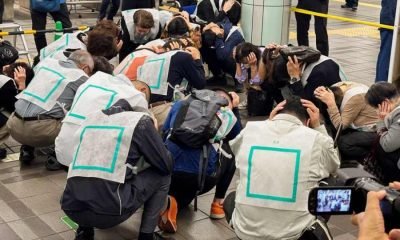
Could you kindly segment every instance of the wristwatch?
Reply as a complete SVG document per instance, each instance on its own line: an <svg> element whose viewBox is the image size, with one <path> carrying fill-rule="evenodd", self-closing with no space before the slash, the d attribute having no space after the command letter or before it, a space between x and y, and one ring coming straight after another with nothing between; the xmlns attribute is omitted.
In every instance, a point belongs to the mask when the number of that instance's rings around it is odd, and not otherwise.
<svg viewBox="0 0 400 240"><path fill-rule="evenodd" d="M289 82L291 84L293 84L299 81L300 81L300 79L296 77L292 77Z"/></svg>

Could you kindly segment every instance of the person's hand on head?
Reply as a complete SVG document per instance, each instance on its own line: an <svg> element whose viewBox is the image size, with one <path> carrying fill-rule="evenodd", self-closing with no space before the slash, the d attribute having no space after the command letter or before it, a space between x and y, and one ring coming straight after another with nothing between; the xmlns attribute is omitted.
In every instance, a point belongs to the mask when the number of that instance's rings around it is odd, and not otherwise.
<svg viewBox="0 0 400 240"><path fill-rule="evenodd" d="M26 86L26 72L24 67L18 66L18 67L14 69L14 79L18 86L18 90L24 90Z"/></svg>
<svg viewBox="0 0 400 240"><path fill-rule="evenodd" d="M300 79L301 73L301 65L298 61L298 60L296 56L290 57L289 55L287 65L287 69L288 73L291 78L295 78Z"/></svg>
<svg viewBox="0 0 400 240"><path fill-rule="evenodd" d="M400 190L400 182L396 181L389 183L389 187L396 190Z"/></svg>
<svg viewBox="0 0 400 240"><path fill-rule="evenodd" d="M283 109L286 103L286 100L283 101L276 105L276 106L271 112L269 116L269 120L272 120L278 113L280 111Z"/></svg>
<svg viewBox="0 0 400 240"><path fill-rule="evenodd" d="M123 44L123 40L119 40L117 43L117 52L120 52L121 49Z"/></svg>
<svg viewBox="0 0 400 240"><path fill-rule="evenodd" d="M159 53L164 53L165 51L165 49L160 45L158 46L152 46L151 49L156 53L161 54Z"/></svg>
<svg viewBox="0 0 400 240"><path fill-rule="evenodd" d="M301 102L304 108L306 108L306 110L310 118L310 123L309 123L311 128L316 128L320 126L320 112L318 108L310 101L309 100L301 99Z"/></svg>
<svg viewBox="0 0 400 240"><path fill-rule="evenodd" d="M230 9L231 11L231 9L235 3L235 0L228 0L224 3L223 8L223 12L227 13Z"/></svg>
<svg viewBox="0 0 400 240"><path fill-rule="evenodd" d="M319 86L321 87L316 88L314 92L314 96L318 99L320 100L328 106L328 108L332 107L336 105L335 98L335 97L332 91L329 89L323 86Z"/></svg>
<svg viewBox="0 0 400 240"><path fill-rule="evenodd" d="M190 19L189 13L185 11L183 11L180 13L183 18L187 21L191 20Z"/></svg>
<svg viewBox="0 0 400 240"><path fill-rule="evenodd" d="M265 48L268 49L275 49L279 47L279 45L275 43L270 43L266 45Z"/></svg>
<svg viewBox="0 0 400 240"><path fill-rule="evenodd" d="M229 93L232 98L232 107L234 108L238 107L239 103L240 103L240 99L238 94L235 92L229 92Z"/></svg>
<svg viewBox="0 0 400 240"><path fill-rule="evenodd" d="M392 107L390 101L386 99L387 100L385 100L380 104L378 104L378 115L379 119L384 120L387 115L391 112Z"/></svg>
<svg viewBox="0 0 400 240"><path fill-rule="evenodd" d="M184 50L187 52L191 54L193 59L193 60L197 60L201 59L201 55L198 49L194 47L188 47Z"/></svg>
<svg viewBox="0 0 400 240"><path fill-rule="evenodd" d="M257 60L256 56L252 51L247 57L247 61L249 65L253 65L257 64Z"/></svg>

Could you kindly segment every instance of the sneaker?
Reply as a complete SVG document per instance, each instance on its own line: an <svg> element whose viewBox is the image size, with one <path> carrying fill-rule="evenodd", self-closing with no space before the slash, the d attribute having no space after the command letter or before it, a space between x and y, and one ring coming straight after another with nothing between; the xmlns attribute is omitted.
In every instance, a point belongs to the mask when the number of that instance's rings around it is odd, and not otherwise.
<svg viewBox="0 0 400 240"><path fill-rule="evenodd" d="M20 149L20 155L19 160L24 164L29 164L33 161L35 157L34 152L34 148L30 146L24 145L22 145Z"/></svg>
<svg viewBox="0 0 400 240"><path fill-rule="evenodd" d="M215 202L214 201L211 205L210 216L211 219L223 219L225 217L225 213L223 209L223 205Z"/></svg>
<svg viewBox="0 0 400 240"><path fill-rule="evenodd" d="M7 156L7 150L4 148L0 148L0 160L5 159Z"/></svg>
<svg viewBox="0 0 400 240"><path fill-rule="evenodd" d="M168 196L168 206L166 210L162 213L161 214L159 219L158 226L162 231L169 233L175 233L177 230L177 225L176 221L178 210L178 206L176 201L174 197L170 196Z"/></svg>
<svg viewBox="0 0 400 240"><path fill-rule="evenodd" d="M352 11L357 11L357 7L352 7Z"/></svg>
<svg viewBox="0 0 400 240"><path fill-rule="evenodd" d="M243 110L243 109L247 109L247 104L248 106L247 99L243 101L238 105L238 109Z"/></svg>
<svg viewBox="0 0 400 240"><path fill-rule="evenodd" d="M55 151L54 153L52 153L47 156L47 160L45 165L46 169L50 171L54 171L61 170L65 168L65 166L59 163L55 155Z"/></svg>
<svg viewBox="0 0 400 240"><path fill-rule="evenodd" d="M344 4L340 6L342 7L340 8L352 8L352 7L346 4Z"/></svg>
<svg viewBox="0 0 400 240"><path fill-rule="evenodd" d="M90 227L78 227L77 231L76 232L75 240L94 240L94 229Z"/></svg>

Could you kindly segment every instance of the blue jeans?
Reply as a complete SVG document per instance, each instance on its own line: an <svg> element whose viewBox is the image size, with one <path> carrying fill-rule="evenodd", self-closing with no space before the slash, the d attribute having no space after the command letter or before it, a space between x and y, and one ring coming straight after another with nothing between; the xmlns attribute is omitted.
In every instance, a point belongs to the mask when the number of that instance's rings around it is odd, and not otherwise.
<svg viewBox="0 0 400 240"><path fill-rule="evenodd" d="M391 30L385 30L381 29L380 32L381 43L380 47L380 51L378 56L376 72L376 77L375 82L382 81L388 81L388 76L390 63L391 51L393 35L393 31Z"/></svg>

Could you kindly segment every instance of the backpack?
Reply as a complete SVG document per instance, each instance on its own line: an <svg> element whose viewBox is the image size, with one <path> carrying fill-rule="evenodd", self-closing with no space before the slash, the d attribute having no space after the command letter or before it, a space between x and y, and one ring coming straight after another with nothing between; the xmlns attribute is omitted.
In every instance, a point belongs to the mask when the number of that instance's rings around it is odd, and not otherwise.
<svg viewBox="0 0 400 240"><path fill-rule="evenodd" d="M215 138L222 123L217 114L221 107L228 106L228 101L222 97L218 96L214 91L208 90L193 90L192 94L186 99L181 102L181 106L178 111L175 118L172 129L170 129L168 138L178 144L182 144L188 147L195 148L202 148L202 152L199 161L198 188L195 195L194 208L197 212L197 197L203 190L207 169L209 152L208 143Z"/></svg>
<svg viewBox="0 0 400 240"><path fill-rule="evenodd" d="M4 40L0 42L0 66L3 66L8 65L13 63L19 58L19 54L17 49L11 45L12 44L8 41Z"/></svg>
<svg viewBox="0 0 400 240"><path fill-rule="evenodd" d="M175 122L173 123L173 127L170 131L169 139L179 144L182 144L188 147L195 148L200 148L216 135L221 124L221 120L218 118L217 113L220 108L228 105L227 100L219 96L214 92L210 90L193 90L192 94L186 99L182 100L182 104L176 116Z"/></svg>
<svg viewBox="0 0 400 240"><path fill-rule="evenodd" d="M40 12L56 12L60 10L60 0L31 0L31 9Z"/></svg>

